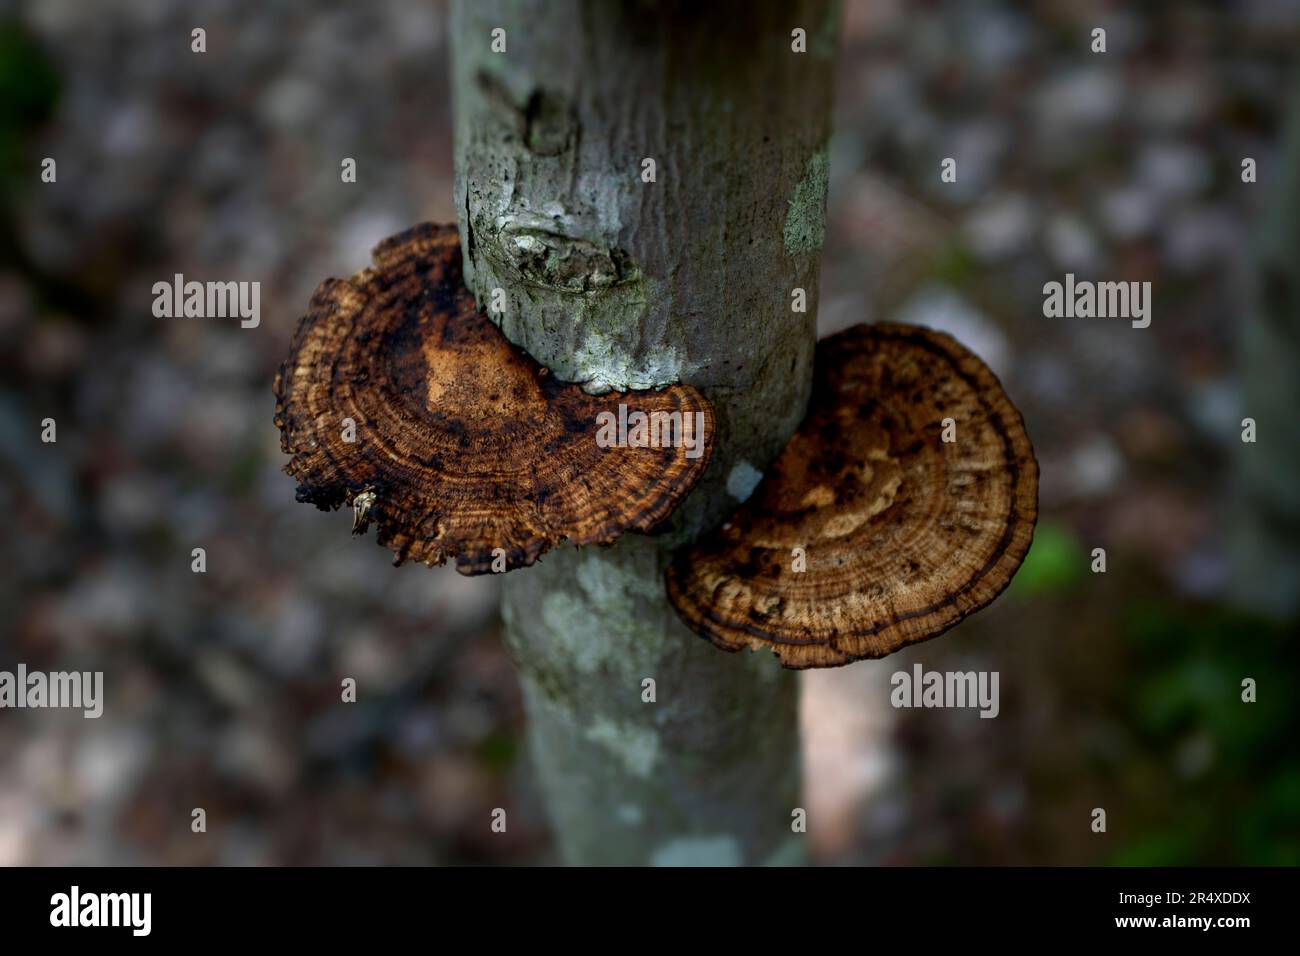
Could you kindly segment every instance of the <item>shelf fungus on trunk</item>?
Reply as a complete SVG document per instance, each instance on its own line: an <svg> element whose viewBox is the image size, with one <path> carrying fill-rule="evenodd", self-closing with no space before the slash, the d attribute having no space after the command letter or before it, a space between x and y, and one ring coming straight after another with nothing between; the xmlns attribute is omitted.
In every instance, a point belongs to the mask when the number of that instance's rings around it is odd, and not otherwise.
<svg viewBox="0 0 1300 956"><path fill-rule="evenodd" d="M882 324L855 326L818 343L813 396L803 423L750 497L720 527L678 554L665 575L669 598L688 625L724 650L768 647L790 668L838 666L862 658L876 658L938 635L990 602L1006 587L1029 548L1037 515L1038 466L1020 415L987 365L948 336L922 327Z"/></svg>
<svg viewBox="0 0 1300 956"><path fill-rule="evenodd" d="M395 551L397 565L409 560L435 565L454 558L458 572L470 575L527 566L553 545L607 544L627 530L649 531L668 517L708 466L713 430L712 406L691 386L593 396L553 378L481 313L463 282L457 229L427 223L384 241L374 251L375 265L348 280L329 279L317 289L275 380L276 416L289 474L300 481L297 498L325 510L351 504L356 534L375 523L379 542Z"/></svg>

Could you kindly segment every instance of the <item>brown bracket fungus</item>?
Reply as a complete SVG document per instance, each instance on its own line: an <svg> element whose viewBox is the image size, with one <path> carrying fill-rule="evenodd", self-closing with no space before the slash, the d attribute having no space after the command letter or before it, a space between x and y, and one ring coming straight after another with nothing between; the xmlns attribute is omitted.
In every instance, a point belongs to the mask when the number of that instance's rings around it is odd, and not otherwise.
<svg viewBox="0 0 1300 956"><path fill-rule="evenodd" d="M790 668L837 666L862 658L876 658L938 635L993 600L1007 586L1029 548L1037 515L1038 466L1020 415L987 365L947 335L920 327L880 324L856 326L818 343L813 394L805 420L749 499L719 528L679 554L666 575L668 596L688 625L724 650L768 647Z"/></svg>
<svg viewBox="0 0 1300 956"><path fill-rule="evenodd" d="M475 574L530 565L552 545L609 543L627 530L649 531L668 517L708 465L713 427L712 407L695 388L679 384L663 390L593 396L554 379L481 313L462 280L460 243L455 227L425 224L382 242L374 252L375 265L348 280L329 279L318 288L275 380L276 416L283 451L293 457L285 470L300 481L297 498L328 510L351 504L356 534L376 523L378 541L396 552L396 565L409 560L435 565L454 557L459 572ZM613 446L598 440L600 413L620 414L620 404L642 412L655 426L655 446Z"/></svg>

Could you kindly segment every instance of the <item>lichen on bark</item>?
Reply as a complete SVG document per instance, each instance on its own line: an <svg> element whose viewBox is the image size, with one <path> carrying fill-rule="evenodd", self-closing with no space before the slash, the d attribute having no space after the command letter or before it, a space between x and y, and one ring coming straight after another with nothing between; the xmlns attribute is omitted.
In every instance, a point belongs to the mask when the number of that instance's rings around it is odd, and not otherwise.
<svg viewBox="0 0 1300 956"><path fill-rule="evenodd" d="M795 188L790 204L783 231L786 251L793 255L820 251L824 242L825 228L825 213L828 185L829 162L827 149L823 147L815 152L808 161L806 174Z"/></svg>

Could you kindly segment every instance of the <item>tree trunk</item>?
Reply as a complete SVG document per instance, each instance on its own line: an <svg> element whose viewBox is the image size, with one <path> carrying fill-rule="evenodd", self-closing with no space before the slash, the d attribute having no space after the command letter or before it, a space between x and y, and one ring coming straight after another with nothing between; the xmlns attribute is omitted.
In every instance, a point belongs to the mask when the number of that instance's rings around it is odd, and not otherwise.
<svg viewBox="0 0 1300 956"><path fill-rule="evenodd" d="M1250 298L1240 335L1239 362L1243 379L1243 416L1256 420L1257 442L1242 444L1236 454L1238 487L1233 526L1233 597L1240 606L1265 616L1286 619L1300 613L1300 593L1295 586L1300 577L1300 468L1300 431L1294 422L1300 399L1300 283L1297 267L1300 246L1300 96L1291 97L1276 167L1258 188L1268 188L1267 213L1256 240Z"/></svg>
<svg viewBox="0 0 1300 956"><path fill-rule="evenodd" d="M456 188L467 282L507 335L564 380L582 382L590 391L659 387L681 380L701 388L715 406L717 421L711 469L662 534L625 536L608 549L562 549L504 580L506 638L521 673L533 755L561 854L571 863L756 863L800 860L802 843L791 827L799 790L797 682L769 656L721 653L686 629L666 601L662 574L671 551L717 521L747 493L801 419L809 393L827 177L830 100L838 11L834 3L803 0L782 4L493 0L453 5ZM806 53L792 50L796 28L806 34ZM807 311L794 311L796 288L806 295Z"/></svg>

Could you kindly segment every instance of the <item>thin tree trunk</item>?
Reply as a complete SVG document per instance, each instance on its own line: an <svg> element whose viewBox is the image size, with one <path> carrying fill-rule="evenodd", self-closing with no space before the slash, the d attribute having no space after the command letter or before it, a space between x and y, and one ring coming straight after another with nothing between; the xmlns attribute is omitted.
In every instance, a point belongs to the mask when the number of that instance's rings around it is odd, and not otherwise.
<svg viewBox="0 0 1300 956"><path fill-rule="evenodd" d="M1300 263L1300 97L1291 98L1276 167L1257 188L1269 189L1266 215L1256 239L1249 300L1239 341L1239 360L1243 373L1243 416L1256 420L1257 442L1242 444L1236 453L1238 489L1232 531L1233 561L1232 595L1239 605L1262 615L1284 619L1300 613L1300 593L1295 586L1300 577L1300 482L1300 431L1295 420L1300 401L1300 273L1296 270Z"/></svg>
<svg viewBox="0 0 1300 956"><path fill-rule="evenodd" d="M809 392L826 190L831 83L839 13L834 3L806 0L781 4L492 0L453 4L456 187L467 280L485 308L504 291L503 331L561 377L594 390L648 388L683 381L702 388L717 410L714 462L663 535L627 535L609 549L561 550L504 579L503 616L525 695L533 755L561 854L574 863L755 863L799 860L802 846L791 825L799 790L797 682L768 656L722 654L684 628L665 599L662 572L672 549L718 521L750 488L801 419ZM795 29L806 31L806 53L791 50ZM805 290L807 311L793 310L795 289Z"/></svg>

